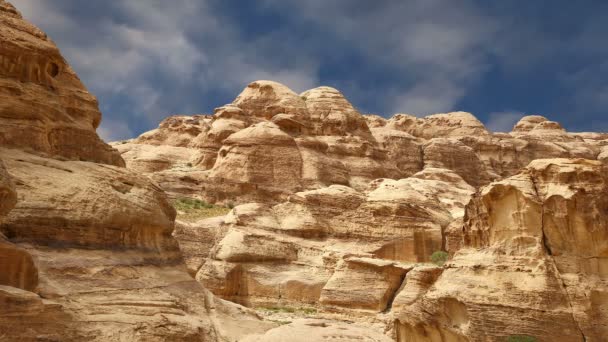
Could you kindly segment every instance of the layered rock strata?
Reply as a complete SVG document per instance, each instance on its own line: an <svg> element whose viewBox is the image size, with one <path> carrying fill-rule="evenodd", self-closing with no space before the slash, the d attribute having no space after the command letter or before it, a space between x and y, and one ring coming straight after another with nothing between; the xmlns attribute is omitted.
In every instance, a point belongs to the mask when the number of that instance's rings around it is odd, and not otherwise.
<svg viewBox="0 0 608 342"><path fill-rule="evenodd" d="M177 243L172 237L175 213L163 191L146 177L124 168L124 162L118 152L101 141L94 131L101 119L95 98L88 93L48 37L38 29L23 20L20 14L10 3L0 1L0 340L26 341L234 341L249 333L263 333L276 324L264 323L248 309L216 298L186 272Z"/></svg>

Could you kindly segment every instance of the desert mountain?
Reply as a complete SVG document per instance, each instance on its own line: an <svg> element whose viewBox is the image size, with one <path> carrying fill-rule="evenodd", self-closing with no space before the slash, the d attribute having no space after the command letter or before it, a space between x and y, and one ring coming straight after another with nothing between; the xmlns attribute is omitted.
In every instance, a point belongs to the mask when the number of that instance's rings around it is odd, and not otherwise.
<svg viewBox="0 0 608 342"><path fill-rule="evenodd" d="M337 89L323 86L298 94L276 81L253 81L230 103L217 108L212 115L171 115L156 128L134 139L106 144L95 133L102 117L95 97L86 89L48 36L23 18L14 5L0 1L0 341L306 341L397 341L401 342L520 341L605 341L608 327L608 133L571 133L544 116L525 116L508 132L490 132L474 115L464 112L442 113L421 117L398 113L390 118L360 113Z"/></svg>

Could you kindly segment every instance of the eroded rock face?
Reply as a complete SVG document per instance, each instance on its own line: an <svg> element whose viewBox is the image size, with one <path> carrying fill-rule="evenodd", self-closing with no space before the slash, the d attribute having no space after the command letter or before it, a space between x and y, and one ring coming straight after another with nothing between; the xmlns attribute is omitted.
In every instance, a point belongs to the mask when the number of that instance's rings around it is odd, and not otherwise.
<svg viewBox="0 0 608 342"><path fill-rule="evenodd" d="M197 136L210 130L211 128L209 124L212 118L208 115L173 115L163 120L159 125L158 129L156 129L141 135L136 140L139 144L160 145L164 145L180 147L186 147L195 145L194 140Z"/></svg>
<svg viewBox="0 0 608 342"><path fill-rule="evenodd" d="M124 162L118 153L100 139L95 132L101 120L96 98L89 93L60 53L54 43L38 28L23 20L21 14L9 3L3 0L0 3L0 40L2 44L0 48L0 145L31 149L49 155L54 155L76 160L85 160L120 166L124 166Z"/></svg>
<svg viewBox="0 0 608 342"><path fill-rule="evenodd" d="M8 241L0 230L0 286L11 287L33 291L38 284L38 271L32 257L28 252ZM17 195L12 177L8 173L2 160L0 160L0 225L5 220L5 216L12 210L17 201ZM6 305L10 304L12 298L19 295L20 291L5 288L4 290ZM20 308L13 308L12 305L5 310L0 309L0 313L7 314L15 314L12 310L19 312Z"/></svg>
<svg viewBox="0 0 608 342"><path fill-rule="evenodd" d="M394 301L397 331L403 340L438 341L499 340L510 335L531 335L543 340L600 341L605 336L608 317L605 312L607 284L606 268L608 245L608 230L606 226L607 205L604 194L608 191L608 182L605 165L599 162L579 159L549 159L534 161L520 174L485 187L467 206L462 233L463 246L443 271L433 271L433 276L412 278L411 284L409 272L404 288ZM422 285L417 279L425 279Z"/></svg>
<svg viewBox="0 0 608 342"><path fill-rule="evenodd" d="M146 177L126 169L119 154L101 141L94 131L101 118L94 97L87 92L49 39L35 27L23 21L12 5L0 0L0 145L0 277L0 340L33 341L234 341L249 333L262 333L276 325L262 322L257 315L245 308L216 298L188 274L176 242L172 236L175 212L164 192ZM181 158L166 156L172 163ZM173 141L168 137L162 143Z"/></svg>
<svg viewBox="0 0 608 342"><path fill-rule="evenodd" d="M395 114L390 120L374 115L363 115L336 89L323 86L306 91L298 95L282 84L270 81L258 81L250 83L231 104L217 108L213 116L172 116L163 121L158 129L143 134L138 138L127 142L115 143L130 168L146 173L173 197L188 195L216 203L241 203L254 202L279 203L298 191L320 189L337 183L363 192L371 181L380 178L399 179L409 177L426 168L444 168L454 171L476 188L515 174L534 160L544 158L567 158L606 159L604 151L606 137L600 134L567 132L557 123L540 116L526 116L508 133L491 133L471 113L459 112L435 114L420 118L405 114ZM173 157L166 155L170 147L178 146L184 150L172 151Z"/></svg>
<svg viewBox="0 0 608 342"><path fill-rule="evenodd" d="M295 342L321 341L334 342L347 342L355 340L364 341L387 342L392 340L388 337L375 331L364 325L359 325L348 322L341 322L319 319L300 319L277 328L271 330L260 336L251 336L244 339L243 342L281 342L289 340Z"/></svg>
<svg viewBox="0 0 608 342"><path fill-rule="evenodd" d="M197 272L197 279L218 296L250 306L299 305L319 305L322 310L345 311L359 310L364 314L374 314L388 309L406 273L418 262L427 262L433 252L443 248L442 232L452 220L463 215L465 205L474 191L459 175L444 169L427 169L409 178L398 180L380 179L372 183L365 192L341 185L296 193L286 202L275 205L253 203L237 206L224 219L207 220L186 226L176 235L191 270ZM198 243L199 250L193 248L192 240L197 240L196 225L202 239L214 241L213 245Z"/></svg>

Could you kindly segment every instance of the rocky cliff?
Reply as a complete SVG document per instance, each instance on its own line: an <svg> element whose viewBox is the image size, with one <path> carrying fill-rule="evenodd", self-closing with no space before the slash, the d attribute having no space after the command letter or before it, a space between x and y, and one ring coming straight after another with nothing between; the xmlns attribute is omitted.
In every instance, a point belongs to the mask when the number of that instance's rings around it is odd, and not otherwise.
<svg viewBox="0 0 608 342"><path fill-rule="evenodd" d="M540 341L601 341L606 334L606 250L605 161L608 133L567 133L559 124L541 116L525 116L507 133L490 132L473 115L463 112L436 114L421 118L399 113L388 119L373 115L362 115L335 89L321 86L298 95L283 85L267 80L250 83L232 103L218 108L213 115L169 116L157 129L132 140L113 143L126 160L127 167L149 176L174 198L195 197L213 203L239 203L228 215L194 222L178 222L174 235L180 244L189 272L218 296L253 308L314 308L316 317L360 321L398 341L504 341L511 336L528 336ZM436 266L431 257L437 251L445 251L450 261Z"/></svg>
<svg viewBox="0 0 608 342"><path fill-rule="evenodd" d="M463 112L434 114L421 118L399 113L389 118L361 114L336 88L320 87L299 94L273 81L253 81L230 103L216 109L213 115L174 115L162 121L158 128L131 140L106 144L95 134L101 118L96 99L84 87L51 40L4 0L0 0L0 323L0 340L17 341L432 341L520 341L603 341L608 334L608 133L567 133L559 124L539 115L523 117L510 132L491 132L471 114ZM227 205L220 215L199 220L175 221L178 203L198 207Z"/></svg>
<svg viewBox="0 0 608 342"><path fill-rule="evenodd" d="M248 333L263 332L275 325L260 321L257 315L242 307L216 298L186 272L177 243L171 236L174 226L175 211L160 188L144 176L124 168L124 162L117 150L102 142L95 131L101 119L96 100L83 86L50 39L40 30L23 20L20 14L10 3L0 0L0 341L233 341Z"/></svg>

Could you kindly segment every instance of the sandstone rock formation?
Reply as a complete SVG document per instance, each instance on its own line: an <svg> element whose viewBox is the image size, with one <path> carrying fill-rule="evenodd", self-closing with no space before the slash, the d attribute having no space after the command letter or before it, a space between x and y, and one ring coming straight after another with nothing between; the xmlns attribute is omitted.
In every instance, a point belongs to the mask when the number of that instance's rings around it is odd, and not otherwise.
<svg viewBox="0 0 608 342"><path fill-rule="evenodd" d="M463 112L436 114L421 118L399 113L388 119L375 115L363 115L336 89L322 86L299 94L273 81L252 81L232 103L217 108L212 115L174 115L162 121L158 128L131 140L105 145L94 132L101 119L97 104L46 35L25 21L12 5L0 0L0 323L0 340L33 341L391 341L503 341L514 335L529 335L540 341L603 341L608 332L608 133L567 133L559 124L539 115L523 117L509 133L491 133L471 114ZM191 222L177 222L169 197L195 197L214 203L238 203L227 215Z"/></svg>
<svg viewBox="0 0 608 342"><path fill-rule="evenodd" d="M29 148L39 153L76 160L84 160L116 165L124 165L119 153L103 142L95 132L101 120L96 98L89 93L60 53L58 49L45 33L22 19L21 14L9 3L3 0L0 3L0 87L0 146L9 147Z"/></svg>
<svg viewBox="0 0 608 342"><path fill-rule="evenodd" d="M540 116L527 116L515 125L512 133L491 133L470 113L460 112L436 114L421 118L399 113L388 119L374 115L361 115L338 90L328 87L315 88L298 95L283 85L270 81L257 81L248 85L231 104L217 108L213 116L172 116L163 121L157 129L143 134L136 139L112 144L121 152L129 168L146 173L173 197L185 196L198 197L211 202L255 202L278 203L287 199L289 195L300 191L317 189L335 184L345 185L360 191L365 189L370 181L379 178L399 179L408 177L426 168L443 168L453 170L475 188L515 174L533 160L543 158L570 158L605 159L604 149L606 136L568 133L557 123Z"/></svg>
<svg viewBox="0 0 608 342"><path fill-rule="evenodd" d="M361 341L388 342L392 340L388 337L378 332L371 331L366 327L350 323L330 321L319 319L300 319L286 325L270 330L261 336L250 336L245 338L242 342L281 342L285 341L302 342L316 341L323 342L349 342L355 340Z"/></svg>
<svg viewBox="0 0 608 342"><path fill-rule="evenodd" d="M608 190L608 179L605 165L595 161L579 159L549 159L534 161L518 175L485 187L467 206L461 235L463 246L444 269L418 269L407 274L405 284L393 303L398 341L457 341L482 340L499 341L510 335L529 335L544 341L601 341L607 336L608 316L605 311L608 295L608 277L605 271L608 260L607 204L604 196Z"/></svg>
<svg viewBox="0 0 608 342"><path fill-rule="evenodd" d="M442 232L452 220L464 214L464 207L475 190L455 173L440 169L427 169L411 177L399 180L379 179L363 192L341 185L296 193L286 202L275 205L252 203L238 206L224 219L207 219L175 232L191 272L197 272L197 279L220 297L251 306L296 305L300 304L319 305L328 310L359 309L378 313L388 308L406 273L418 262L428 262L432 253L443 248ZM196 227L205 241L216 241L213 245L197 242L198 249L192 248Z"/></svg>
<svg viewBox="0 0 608 342"><path fill-rule="evenodd" d="M335 89L321 86L298 95L284 86L270 81L251 82L232 104L217 108L214 115L197 119L202 128L182 139L188 126L182 116L170 130L164 122L158 129L130 141L113 143L127 161L127 167L145 173L173 197L194 197L217 203L240 203L228 216L178 224L174 234L179 243L189 272L219 297L251 307L313 308L321 317L354 320L388 334L398 341L501 341L512 335L529 335L541 340L575 340L600 341L607 321L603 308L606 283L602 263L605 239L601 216L606 211L600 199L603 188L580 182L581 194L590 193L586 205L578 198L549 212L541 203L557 200L567 185L577 188L578 177L599 178L608 157L608 135L600 133L568 133L557 123L538 115L523 117L509 133L491 133L472 114L461 112L437 114L421 118L399 113L389 119L360 113ZM546 232L539 232L538 216L545 225L559 212L562 218L552 235L569 254L548 252ZM584 244L579 251L564 243L570 236L585 239L591 231L595 245ZM431 263L432 253L445 250L451 259L444 268ZM280 336L296 323L269 332L264 336ZM547 193L541 194L540 182L546 182ZM542 158L568 158L549 162ZM543 179L552 171L556 179ZM510 195L516 186L522 194Z"/></svg>
<svg viewBox="0 0 608 342"><path fill-rule="evenodd" d="M0 158L0 304L0 341L234 341L249 333L262 333L276 324L262 322L257 315L245 308L216 298L186 272L176 241L172 237L175 211L160 188L144 177L122 167L124 163L118 152L102 142L95 132L101 118L95 98L89 94L46 35L24 20L16 9L4 0L0 0Z"/></svg>

